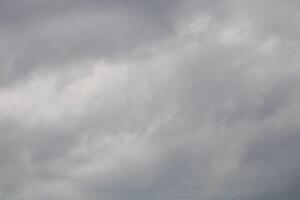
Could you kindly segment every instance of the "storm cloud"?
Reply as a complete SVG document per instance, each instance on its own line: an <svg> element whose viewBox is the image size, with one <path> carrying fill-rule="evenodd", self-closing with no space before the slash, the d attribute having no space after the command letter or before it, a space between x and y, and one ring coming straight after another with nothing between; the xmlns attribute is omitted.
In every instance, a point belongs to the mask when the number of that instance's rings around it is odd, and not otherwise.
<svg viewBox="0 0 300 200"><path fill-rule="evenodd" d="M25 1L9 0L0 0L0 200L15 200L61 199L68 200L161 200L165 199L184 200L298 200L300 196L300 86L300 45L300 28L299 1L293 0L282 1L276 0L251 1L241 0L184 0L121 0L88 0L84 1L70 0L29 0Z"/></svg>

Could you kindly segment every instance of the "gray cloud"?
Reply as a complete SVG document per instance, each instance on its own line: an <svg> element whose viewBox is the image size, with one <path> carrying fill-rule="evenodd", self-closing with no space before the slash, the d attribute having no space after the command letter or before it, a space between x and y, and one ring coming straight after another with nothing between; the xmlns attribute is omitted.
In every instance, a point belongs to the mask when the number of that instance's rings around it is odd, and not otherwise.
<svg viewBox="0 0 300 200"><path fill-rule="evenodd" d="M299 86L298 26L297 1L263 1L259 2L239 1L129 1L28 1L24 2L0 0L0 130L0 198L9 200L62 199L82 200L159 199L221 200L256 199L299 199L299 175L300 161L298 157L299 147Z"/></svg>

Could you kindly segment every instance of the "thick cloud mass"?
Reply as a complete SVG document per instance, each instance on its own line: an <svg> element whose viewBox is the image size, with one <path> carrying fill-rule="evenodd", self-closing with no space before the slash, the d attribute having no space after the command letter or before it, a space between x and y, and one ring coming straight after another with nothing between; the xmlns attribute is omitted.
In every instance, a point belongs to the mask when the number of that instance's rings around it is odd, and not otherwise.
<svg viewBox="0 0 300 200"><path fill-rule="evenodd" d="M299 0L265 0L261 1L231 0L218 1L212 0L150 0L95 1L59 0L0 0L0 200L51 200L55 199L72 200L234 200L300 200L300 67L300 29Z"/></svg>

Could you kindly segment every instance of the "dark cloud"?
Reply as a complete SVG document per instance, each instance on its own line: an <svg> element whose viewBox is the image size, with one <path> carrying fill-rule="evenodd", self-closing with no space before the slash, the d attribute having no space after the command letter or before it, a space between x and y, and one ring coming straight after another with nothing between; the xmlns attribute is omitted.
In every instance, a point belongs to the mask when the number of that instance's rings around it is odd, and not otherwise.
<svg viewBox="0 0 300 200"><path fill-rule="evenodd" d="M150 3L147 1L121 1L117 2L105 1L87 1L83 2L75 1L31 1L27 2L9 1L3 1L1 4L1 32L0 37L2 45L1 49L2 59L1 81L3 85L8 81L17 79L26 75L33 69L42 68L52 68L55 66L64 66L70 63L78 63L85 62L92 59L110 59L125 58L135 50L162 37L166 37L172 33L174 28L174 22L170 14L176 11L176 2L173 6L164 1L158 1Z"/></svg>
<svg viewBox="0 0 300 200"><path fill-rule="evenodd" d="M0 198L10 200L61 199L86 200L178 199L227 200L299 199L299 177L300 161L297 156L299 151L299 86L298 25L297 1L262 1L258 2L242 1L139 1L135 0L117 1L46 1L28 1L24 2L0 0Z"/></svg>

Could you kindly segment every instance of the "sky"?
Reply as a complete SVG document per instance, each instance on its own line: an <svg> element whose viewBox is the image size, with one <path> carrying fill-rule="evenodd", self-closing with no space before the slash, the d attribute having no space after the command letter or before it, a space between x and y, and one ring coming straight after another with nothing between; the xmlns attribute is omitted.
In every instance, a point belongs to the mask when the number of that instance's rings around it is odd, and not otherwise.
<svg viewBox="0 0 300 200"><path fill-rule="evenodd" d="M190 200L300 200L300 55L300 1L295 0L130 0L0 0L0 200Z"/></svg>

